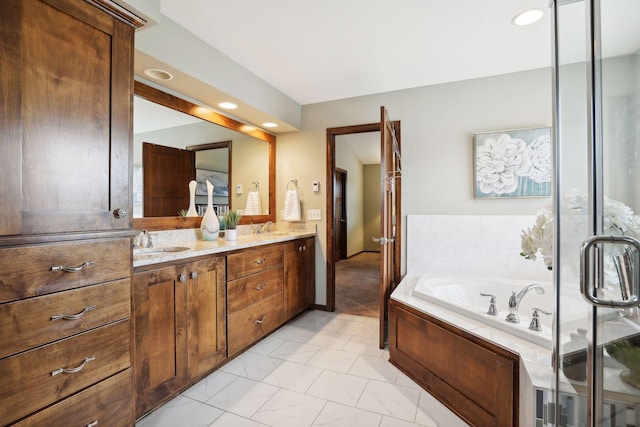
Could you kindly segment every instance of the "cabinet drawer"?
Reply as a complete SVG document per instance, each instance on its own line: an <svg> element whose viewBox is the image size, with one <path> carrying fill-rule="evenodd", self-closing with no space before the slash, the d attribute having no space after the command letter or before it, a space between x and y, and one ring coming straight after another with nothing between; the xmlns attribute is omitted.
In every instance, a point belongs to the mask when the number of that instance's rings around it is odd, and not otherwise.
<svg viewBox="0 0 640 427"><path fill-rule="evenodd" d="M0 305L0 319L13 319L8 322L0 322L0 358L101 326L105 324L130 317L130 279L118 281L71 290L50 295L32 298ZM59 315L72 316L66 318Z"/></svg>
<svg viewBox="0 0 640 427"><path fill-rule="evenodd" d="M68 396L118 372L130 367L130 321L123 321L106 326L60 341L0 360L0 376L2 383L0 390L0 420L12 422ZM74 373L58 373L61 368L77 371ZM96 359L88 361L89 357Z"/></svg>
<svg viewBox="0 0 640 427"><path fill-rule="evenodd" d="M275 268L229 282L227 283L227 308L230 313L252 304L260 300L282 291L283 287L283 273L282 268Z"/></svg>
<svg viewBox="0 0 640 427"><path fill-rule="evenodd" d="M85 426L94 425L98 426L107 425L117 427L131 426L134 422L131 369L129 369L99 383L17 423L12 427L34 427L43 426L54 427Z"/></svg>
<svg viewBox="0 0 640 427"><path fill-rule="evenodd" d="M283 322L283 298L282 293L278 293L229 315L228 328L228 347L229 355L234 355L263 336L279 327Z"/></svg>
<svg viewBox="0 0 640 427"><path fill-rule="evenodd" d="M131 267L131 257L130 238L86 241L15 247L0 249L0 299L0 303L35 296L42 295L92 284L130 277ZM75 272L67 272L58 267L78 268L85 263L92 264Z"/></svg>
<svg viewBox="0 0 640 427"><path fill-rule="evenodd" d="M283 264L283 245L279 244L275 245L245 250L239 253L233 254L227 256L227 280L229 281L241 277L270 269Z"/></svg>

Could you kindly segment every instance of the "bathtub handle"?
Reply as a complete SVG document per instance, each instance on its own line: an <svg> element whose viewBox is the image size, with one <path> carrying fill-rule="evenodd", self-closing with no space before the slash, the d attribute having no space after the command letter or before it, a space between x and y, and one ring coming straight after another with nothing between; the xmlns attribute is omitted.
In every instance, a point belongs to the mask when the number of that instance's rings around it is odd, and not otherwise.
<svg viewBox="0 0 640 427"><path fill-rule="evenodd" d="M531 321L528 329L538 332L542 331L542 328L539 322L539 312L544 314L547 315L551 315L552 313L541 309L539 308L534 307L533 309L532 307L533 312Z"/></svg>
<svg viewBox="0 0 640 427"><path fill-rule="evenodd" d="M493 294L483 293L481 291L480 296L490 297L490 305L487 314L491 316L498 316L498 312L496 308L496 296L492 295Z"/></svg>

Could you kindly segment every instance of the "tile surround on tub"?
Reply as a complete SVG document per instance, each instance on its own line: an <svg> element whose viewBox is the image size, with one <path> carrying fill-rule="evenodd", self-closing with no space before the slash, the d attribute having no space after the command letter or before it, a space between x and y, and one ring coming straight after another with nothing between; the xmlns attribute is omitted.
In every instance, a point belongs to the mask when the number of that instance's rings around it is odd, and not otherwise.
<svg viewBox="0 0 640 427"><path fill-rule="evenodd" d="M527 260L520 256L520 236L522 231L535 223L536 215L407 215L407 274L415 275L426 274L435 276L452 275L477 276L495 276L507 278L551 281L552 277L551 272L547 270L541 259L534 261Z"/></svg>

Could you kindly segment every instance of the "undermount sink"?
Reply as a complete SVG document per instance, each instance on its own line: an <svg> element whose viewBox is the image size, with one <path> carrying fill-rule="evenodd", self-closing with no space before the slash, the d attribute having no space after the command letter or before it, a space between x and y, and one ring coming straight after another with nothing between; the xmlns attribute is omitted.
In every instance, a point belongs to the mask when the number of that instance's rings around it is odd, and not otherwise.
<svg viewBox="0 0 640 427"><path fill-rule="evenodd" d="M134 256L151 256L186 251L190 249L189 247L177 246L170 246L168 247L162 247L140 248L134 248L133 252Z"/></svg>

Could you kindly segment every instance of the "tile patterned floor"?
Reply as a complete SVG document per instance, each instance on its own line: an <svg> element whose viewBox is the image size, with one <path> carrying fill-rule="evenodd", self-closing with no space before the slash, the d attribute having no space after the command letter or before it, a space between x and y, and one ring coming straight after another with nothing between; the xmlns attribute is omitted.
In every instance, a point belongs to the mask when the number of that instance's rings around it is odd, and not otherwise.
<svg viewBox="0 0 640 427"><path fill-rule="evenodd" d="M441 427L466 427L467 425L388 362L388 351L377 348L378 322L375 318L318 311L309 311L300 316L216 371L137 423L137 427L179 426L184 427L210 426L215 427L308 427L312 426L349 427L405 427L418 426Z"/></svg>

